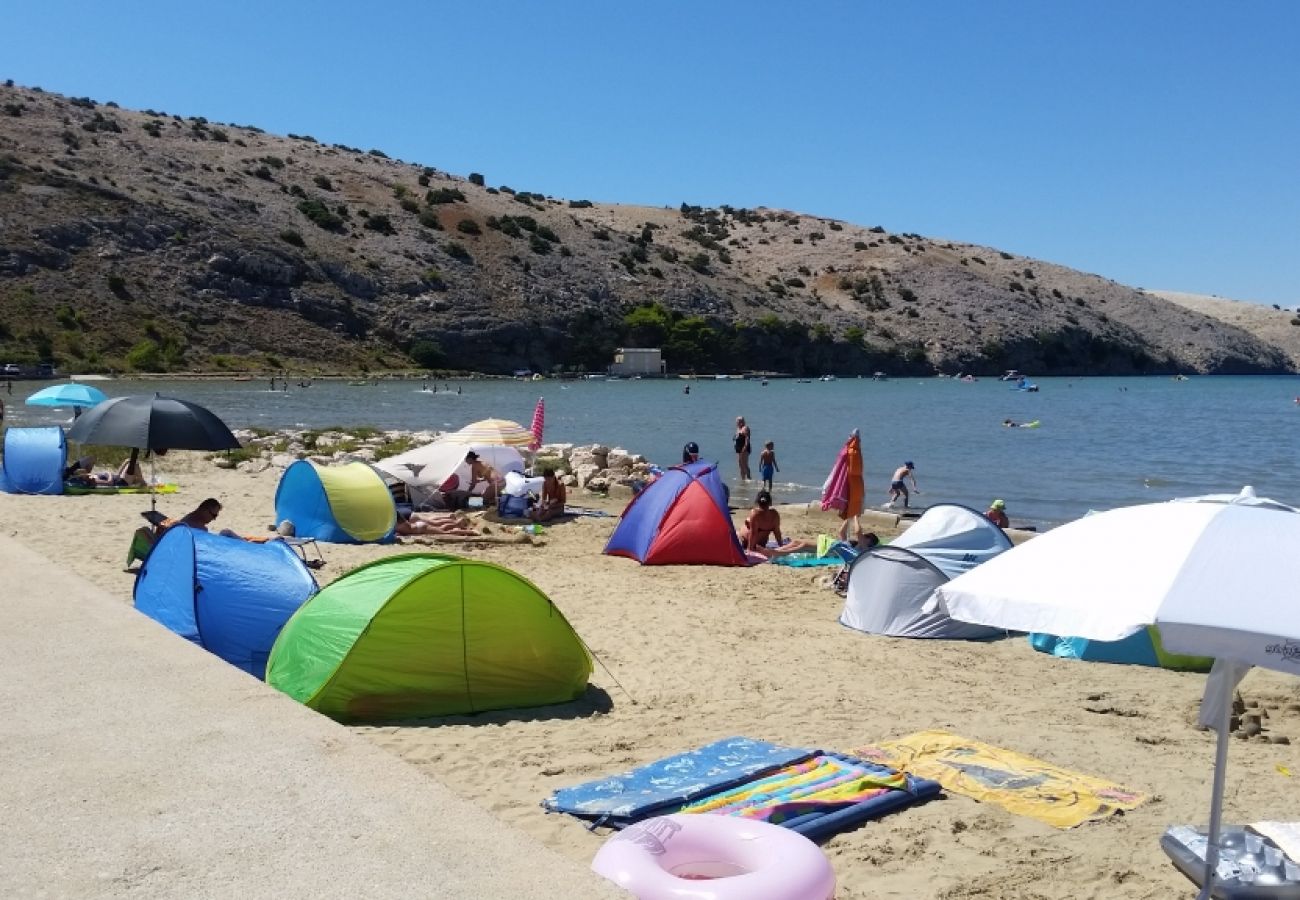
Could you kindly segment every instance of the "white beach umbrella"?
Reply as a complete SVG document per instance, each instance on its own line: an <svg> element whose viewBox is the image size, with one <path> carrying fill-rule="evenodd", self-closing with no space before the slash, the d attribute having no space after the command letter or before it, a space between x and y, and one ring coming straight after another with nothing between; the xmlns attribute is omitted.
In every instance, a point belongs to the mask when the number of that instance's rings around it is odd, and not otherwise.
<svg viewBox="0 0 1300 900"><path fill-rule="evenodd" d="M1218 661L1207 685L1201 719L1219 728L1205 882L1200 897L1209 898L1217 858L1232 690L1251 664L1300 675L1300 516L1295 508L1256 497L1248 487L1242 493L1121 508L1085 517L1042 534L937 588L930 603L962 621L1022 631L1053 633L1107 641L1122 639L1150 625L1157 625L1164 647L1174 653L1215 657Z"/></svg>

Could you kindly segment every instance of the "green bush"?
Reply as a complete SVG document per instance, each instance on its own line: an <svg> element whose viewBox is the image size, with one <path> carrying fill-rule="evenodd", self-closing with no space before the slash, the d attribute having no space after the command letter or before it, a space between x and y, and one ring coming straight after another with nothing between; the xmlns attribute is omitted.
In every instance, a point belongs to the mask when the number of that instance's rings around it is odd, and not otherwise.
<svg viewBox="0 0 1300 900"><path fill-rule="evenodd" d="M419 223L423 226L430 229L439 231L443 230L436 210L430 207L426 207L420 211L418 218Z"/></svg>
<svg viewBox="0 0 1300 900"><path fill-rule="evenodd" d="M529 245L531 250L535 253L542 255L548 254L551 249L551 244L542 238L538 234L534 233L529 235Z"/></svg>
<svg viewBox="0 0 1300 900"><path fill-rule="evenodd" d="M387 235L394 235L396 231L389 218L385 215L371 215L365 220L364 227L370 230Z"/></svg>
<svg viewBox="0 0 1300 900"><path fill-rule="evenodd" d="M467 180L473 184L481 187L485 185L485 180L483 175L475 172L476 173L470 173Z"/></svg>
<svg viewBox="0 0 1300 900"><path fill-rule="evenodd" d="M291 229L287 229L279 232L280 239L289 244L300 248L305 246L305 241L300 233Z"/></svg>
<svg viewBox="0 0 1300 900"><path fill-rule="evenodd" d="M297 206L298 210L317 226L325 230L339 232L343 230L344 224L344 219L332 211L320 199L308 199L300 202Z"/></svg>
<svg viewBox="0 0 1300 900"><path fill-rule="evenodd" d="M416 341L411 348L408 356L419 366L426 369L436 369L443 368L446 363L446 356L438 341L428 339Z"/></svg>
<svg viewBox="0 0 1300 900"><path fill-rule="evenodd" d="M472 257L467 249L462 245L456 242L449 242L444 249L452 258L465 262L472 262Z"/></svg>
<svg viewBox="0 0 1300 900"><path fill-rule="evenodd" d="M317 175L312 179L316 185L323 190L334 192L335 188L332 183L331 179L324 175Z"/></svg>
<svg viewBox="0 0 1300 900"><path fill-rule="evenodd" d="M145 339L134 345L126 356L126 364L132 370L144 372L159 372L164 370L162 350L158 343L149 339Z"/></svg>
<svg viewBox="0 0 1300 900"><path fill-rule="evenodd" d="M457 230L464 234L475 236L482 234L482 230L478 223L471 219L462 219L457 224Z"/></svg>
<svg viewBox="0 0 1300 900"><path fill-rule="evenodd" d="M425 200L427 204L434 205L466 201L465 195L458 189L454 188L440 188L435 190L426 191Z"/></svg>
<svg viewBox="0 0 1300 900"><path fill-rule="evenodd" d="M422 208L418 202L408 197L400 200L399 204L403 210L412 213L418 213Z"/></svg>

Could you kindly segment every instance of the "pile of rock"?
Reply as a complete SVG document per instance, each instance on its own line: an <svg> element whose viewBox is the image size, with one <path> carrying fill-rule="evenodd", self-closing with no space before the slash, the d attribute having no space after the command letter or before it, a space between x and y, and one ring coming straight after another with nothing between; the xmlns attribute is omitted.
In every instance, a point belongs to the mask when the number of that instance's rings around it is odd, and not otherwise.
<svg viewBox="0 0 1300 900"><path fill-rule="evenodd" d="M546 444L539 450L533 470L540 471L549 468L565 473L562 477L566 485L615 497L630 497L635 491L635 484L649 482L651 465L644 457L621 448L612 448L599 444L584 445L560 444Z"/></svg>

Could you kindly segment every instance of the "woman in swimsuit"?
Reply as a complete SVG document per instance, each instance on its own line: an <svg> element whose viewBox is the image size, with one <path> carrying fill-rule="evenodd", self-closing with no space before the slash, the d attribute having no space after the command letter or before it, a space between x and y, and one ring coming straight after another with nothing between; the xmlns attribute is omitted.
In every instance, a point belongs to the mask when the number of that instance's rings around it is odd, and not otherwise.
<svg viewBox="0 0 1300 900"><path fill-rule="evenodd" d="M756 497L754 506L742 527L740 538L742 545L745 549L768 557L806 551L812 548L812 544L802 541L783 542L779 513L771 507L772 498L768 491L760 491ZM767 547L768 538L775 538L777 545L774 549Z"/></svg>
<svg viewBox="0 0 1300 900"><path fill-rule="evenodd" d="M738 457L739 473L741 480L748 480L752 477L749 465L749 459L751 451L751 437L750 430L743 417L737 417L736 422L737 430L734 439L734 448Z"/></svg>

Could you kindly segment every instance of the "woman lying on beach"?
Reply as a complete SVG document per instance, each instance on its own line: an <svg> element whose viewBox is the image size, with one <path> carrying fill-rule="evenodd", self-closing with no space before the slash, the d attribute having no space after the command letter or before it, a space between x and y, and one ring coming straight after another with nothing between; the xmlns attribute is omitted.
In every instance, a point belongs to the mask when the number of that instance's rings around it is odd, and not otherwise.
<svg viewBox="0 0 1300 900"><path fill-rule="evenodd" d="M400 536L413 536L435 534L462 536L477 536L478 532L471 526L469 519L456 515L432 517L413 514L399 519L394 532Z"/></svg>
<svg viewBox="0 0 1300 900"><path fill-rule="evenodd" d="M95 461L93 456L82 457L71 466L65 480L71 483L89 487L140 487L146 483L140 468L137 451L133 451L131 456L121 464L115 472L93 472Z"/></svg>
<svg viewBox="0 0 1300 900"><path fill-rule="evenodd" d="M767 491L760 491L755 497L755 504L741 529L740 540L745 550L755 552L768 557L815 550L815 545L802 541L783 542L779 512L771 508L771 494ZM767 546L768 538L775 538L777 545L774 549Z"/></svg>

